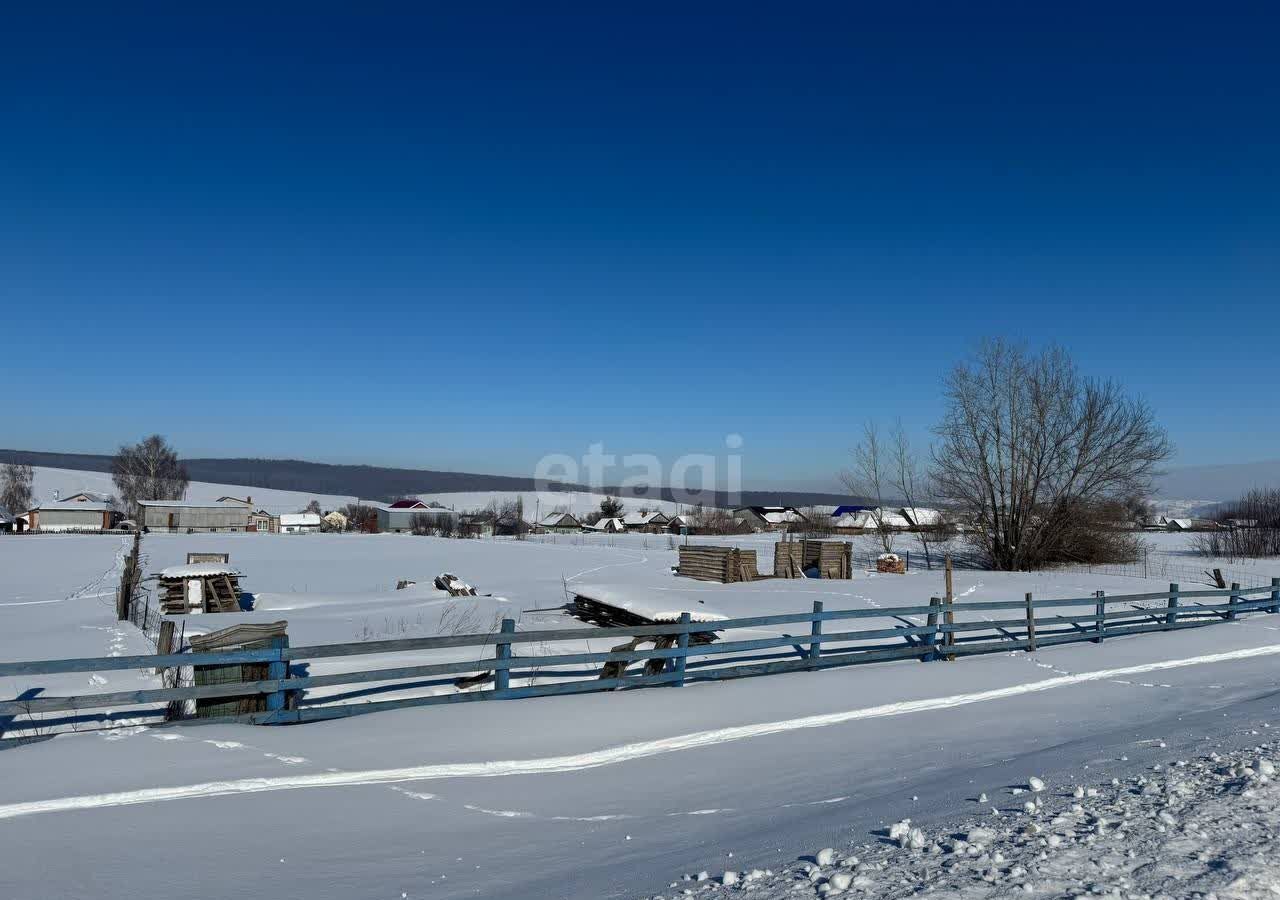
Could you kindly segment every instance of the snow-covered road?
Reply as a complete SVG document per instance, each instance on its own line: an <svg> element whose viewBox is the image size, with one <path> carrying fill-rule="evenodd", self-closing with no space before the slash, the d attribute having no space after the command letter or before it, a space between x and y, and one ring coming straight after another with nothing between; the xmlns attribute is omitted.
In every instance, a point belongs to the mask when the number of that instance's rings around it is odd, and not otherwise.
<svg viewBox="0 0 1280 900"><path fill-rule="evenodd" d="M906 815L921 824L964 810L981 791L994 795L1033 770L1049 778L1120 774L1149 757L1160 740L1173 747L1275 713L1277 634L1266 617L1237 625L945 664L906 663L655 691L406 711L296 728L204 727L71 736L5 752L6 786L0 835L7 857L32 863L0 869L0 896L79 896L91 882L94 897L203 896L200 885L216 885L220 897L382 897L621 898L660 893L680 873L783 866L816 846L842 846ZM77 847L77 866L45 866L70 842ZM229 863L254 875L242 882L224 877Z"/></svg>

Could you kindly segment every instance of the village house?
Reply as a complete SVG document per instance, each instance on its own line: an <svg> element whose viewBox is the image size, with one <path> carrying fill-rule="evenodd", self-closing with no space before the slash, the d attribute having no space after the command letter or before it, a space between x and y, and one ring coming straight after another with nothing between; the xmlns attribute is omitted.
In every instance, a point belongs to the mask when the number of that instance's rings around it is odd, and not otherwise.
<svg viewBox="0 0 1280 900"><path fill-rule="evenodd" d="M585 530L604 533L620 533L627 530L626 526L621 518L613 517L602 518L593 524L588 524L583 526Z"/></svg>
<svg viewBox="0 0 1280 900"><path fill-rule="evenodd" d="M791 526L806 523L807 519L795 507L785 506L751 506L734 508L730 514L737 521L745 523L754 531L787 531Z"/></svg>
<svg viewBox="0 0 1280 900"><path fill-rule="evenodd" d="M84 497L42 504L27 513L28 527L32 530L55 531L96 531L112 529L121 520L122 514L109 502L93 501Z"/></svg>
<svg viewBox="0 0 1280 900"><path fill-rule="evenodd" d="M623 525L627 531L632 531L650 533L659 533L665 531L670 523L670 518L660 511L651 511L649 512L634 512L626 514L622 520Z"/></svg>
<svg viewBox="0 0 1280 900"><path fill-rule="evenodd" d="M288 513L279 515L279 532L286 534L319 533L321 524L321 516L317 513L303 512L305 513Z"/></svg>
<svg viewBox="0 0 1280 900"><path fill-rule="evenodd" d="M277 533L279 529L279 519L264 510L259 509L249 513L247 531L261 533Z"/></svg>
<svg viewBox="0 0 1280 900"><path fill-rule="evenodd" d="M580 520L572 514L567 512L553 512L543 517L537 525L543 531L554 533L572 533L581 531L582 527Z"/></svg>
<svg viewBox="0 0 1280 900"><path fill-rule="evenodd" d="M531 530L531 526L526 522L514 511L509 511L499 514L494 521L494 533L499 536L517 536L526 534Z"/></svg>

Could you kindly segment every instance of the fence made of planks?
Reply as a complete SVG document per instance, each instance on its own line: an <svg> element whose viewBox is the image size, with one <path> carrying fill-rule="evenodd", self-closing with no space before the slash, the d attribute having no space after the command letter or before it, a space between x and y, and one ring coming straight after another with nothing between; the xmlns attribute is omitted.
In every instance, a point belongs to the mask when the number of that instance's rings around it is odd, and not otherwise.
<svg viewBox="0 0 1280 900"><path fill-rule="evenodd" d="M9 731L20 731L22 717L35 717L41 728L162 716L188 701L265 696L257 711L195 721L276 724L311 722L408 707L587 693L786 673L895 660L935 661L1019 649L1033 651L1050 646L1209 626L1255 613L1280 614L1279 577L1266 586L1184 591L1175 583L1164 592L1081 597L957 603L934 597L927 606L827 610L819 600L810 611L694 623L686 612L678 622L611 628L516 631L515 621L506 618L499 632L296 647L282 645L259 649L0 663L0 677L184 667L243 666L272 675L255 680L56 697L27 691L24 697L0 701L0 721L9 716ZM356 663L353 671L316 675L290 671L291 666L305 661L361 658L391 653L443 651L478 647L478 658L372 668ZM558 642L623 638L649 638L656 646L615 651L523 656L518 649L531 646L543 651ZM786 626L789 632L726 640L732 632ZM306 692L339 686L349 687L357 702ZM905 624L857 629L857 620L894 618ZM435 687L446 692L405 697L404 692ZM457 690L452 679L470 674L468 690ZM362 699L380 691L400 694L392 699ZM638 674L627 674L628 665L644 663Z"/></svg>

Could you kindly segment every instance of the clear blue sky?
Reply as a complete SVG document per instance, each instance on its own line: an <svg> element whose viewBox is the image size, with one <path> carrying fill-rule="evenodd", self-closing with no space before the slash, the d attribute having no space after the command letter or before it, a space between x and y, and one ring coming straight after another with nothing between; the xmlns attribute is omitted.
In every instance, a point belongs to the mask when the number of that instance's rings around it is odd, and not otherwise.
<svg viewBox="0 0 1280 900"><path fill-rule="evenodd" d="M1274 5L929 4L726 6L579 4L306 4L220 4L204 14L171 4L8 9L0 36L0 296L6 376L0 383L0 447L100 452L158 430L188 455L258 455L525 474L549 451L581 455L594 440L616 453L715 452L741 433L748 486L831 486L864 419L900 417L921 441L938 416L940 376L984 334L1063 342L1089 373L1117 377L1154 404L1188 465L1280 456L1280 310L1280 17Z"/></svg>

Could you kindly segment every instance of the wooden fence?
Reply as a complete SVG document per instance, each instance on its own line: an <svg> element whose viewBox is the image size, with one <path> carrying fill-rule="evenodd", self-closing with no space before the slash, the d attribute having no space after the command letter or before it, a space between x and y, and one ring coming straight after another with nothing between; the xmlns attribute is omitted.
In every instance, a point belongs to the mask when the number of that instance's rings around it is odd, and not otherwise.
<svg viewBox="0 0 1280 900"><path fill-rule="evenodd" d="M252 650L0 663L0 677L266 662L270 676L260 681L51 697L28 691L24 697L0 702L0 721L9 716L13 732L25 727L13 717L37 717L41 727L162 715L171 702L235 696L268 695L266 711L191 722L296 723L332 719L391 709L503 699L575 694L783 673L912 658L928 661L1019 649L1034 651L1040 647L1197 627L1234 620L1247 613L1280 613L1280 577L1264 587L1183 591L1174 583L1167 592L1036 600L1029 593L1021 600L945 604L939 597L914 607L828 610L816 601L811 612L747 617L711 622L691 622L687 612L679 622L617 628L516 631L514 620L503 620L500 632ZM493 653L476 659L358 670L324 675L290 675L289 664L304 661L472 647ZM359 685L358 695L433 686L423 679L491 672L492 686L458 693L449 680L437 682L451 692L359 702L339 702L342 698L304 696L312 688ZM624 637L671 638L675 646L521 657L519 646ZM661 672L598 678L596 670L547 670L554 667L631 663L661 659ZM796 632L738 640L690 641L690 635L796 625ZM833 622L896 618L905 624L861 630L826 630ZM511 681L535 677L539 680L564 677L564 682L512 686ZM48 718L50 714L111 710L62 720ZM120 707L155 705L159 708L122 714ZM903 617L926 617L920 626ZM611 676L626 667L613 666Z"/></svg>

